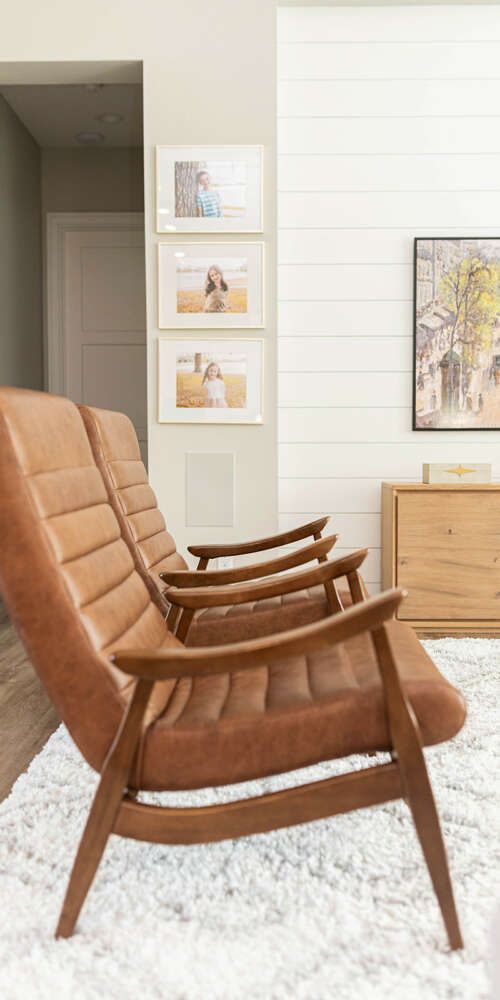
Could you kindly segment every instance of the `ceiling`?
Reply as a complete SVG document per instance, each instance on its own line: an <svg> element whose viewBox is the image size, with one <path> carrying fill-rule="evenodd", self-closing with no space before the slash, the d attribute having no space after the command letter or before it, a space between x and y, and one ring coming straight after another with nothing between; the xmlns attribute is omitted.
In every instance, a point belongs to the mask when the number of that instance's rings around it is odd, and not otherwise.
<svg viewBox="0 0 500 1000"><path fill-rule="evenodd" d="M2 86L0 92L39 145L43 148L66 147L84 148L75 138L76 134L83 132L99 132L105 137L95 148L142 146L142 85L134 83L118 84L107 84L35 85L31 84ZM96 119L103 114L119 114L124 120L114 124L104 123Z"/></svg>

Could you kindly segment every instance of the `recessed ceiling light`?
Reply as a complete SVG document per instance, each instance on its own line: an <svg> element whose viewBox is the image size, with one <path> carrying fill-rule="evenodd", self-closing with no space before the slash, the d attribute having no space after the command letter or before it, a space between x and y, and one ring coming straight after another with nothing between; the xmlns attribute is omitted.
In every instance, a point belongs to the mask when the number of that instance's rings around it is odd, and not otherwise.
<svg viewBox="0 0 500 1000"><path fill-rule="evenodd" d="M84 131L75 135L75 139L79 144L90 145L97 145L104 141L104 136L101 132L88 131Z"/></svg>
<svg viewBox="0 0 500 1000"><path fill-rule="evenodd" d="M96 120L106 124L116 124L123 121L123 116L119 114L115 113L105 113L96 117L95 121Z"/></svg>

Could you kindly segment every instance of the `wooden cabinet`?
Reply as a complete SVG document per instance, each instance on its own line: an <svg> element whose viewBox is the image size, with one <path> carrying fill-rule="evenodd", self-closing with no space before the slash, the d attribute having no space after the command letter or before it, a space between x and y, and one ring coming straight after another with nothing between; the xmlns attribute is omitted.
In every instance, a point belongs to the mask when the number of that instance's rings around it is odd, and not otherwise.
<svg viewBox="0 0 500 1000"><path fill-rule="evenodd" d="M399 608L398 617L412 625L420 635L483 635L500 636L500 484L435 485L382 483L382 582L384 590L397 585L407 590L408 596Z"/></svg>

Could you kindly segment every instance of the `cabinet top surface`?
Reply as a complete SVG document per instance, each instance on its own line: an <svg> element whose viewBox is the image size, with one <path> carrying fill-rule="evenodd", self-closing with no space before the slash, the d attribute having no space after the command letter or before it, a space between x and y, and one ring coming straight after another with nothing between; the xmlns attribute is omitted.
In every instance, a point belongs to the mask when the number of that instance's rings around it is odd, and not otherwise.
<svg viewBox="0 0 500 1000"><path fill-rule="evenodd" d="M383 481L382 486L393 490L406 491L500 491L500 481L485 483L456 483L434 484L426 484L418 482L391 482Z"/></svg>

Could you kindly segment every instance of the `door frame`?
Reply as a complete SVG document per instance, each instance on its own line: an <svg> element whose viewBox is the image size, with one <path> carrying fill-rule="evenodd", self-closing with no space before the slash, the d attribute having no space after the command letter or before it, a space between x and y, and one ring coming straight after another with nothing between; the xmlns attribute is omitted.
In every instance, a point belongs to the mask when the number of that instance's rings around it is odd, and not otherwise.
<svg viewBox="0 0 500 1000"><path fill-rule="evenodd" d="M65 345L63 319L64 315L64 241L66 232L81 231L144 230L144 214L136 212L56 212L46 214L46 228L44 266L44 355L46 359L44 382L46 390L57 395L66 395L65 362Z"/></svg>

